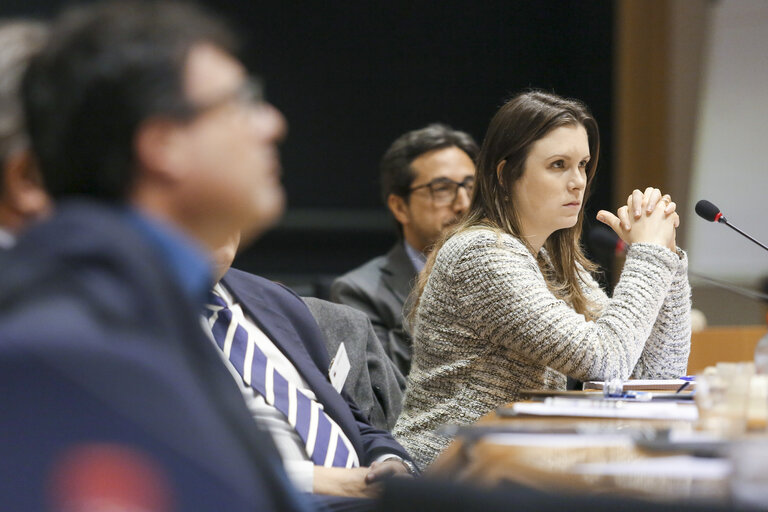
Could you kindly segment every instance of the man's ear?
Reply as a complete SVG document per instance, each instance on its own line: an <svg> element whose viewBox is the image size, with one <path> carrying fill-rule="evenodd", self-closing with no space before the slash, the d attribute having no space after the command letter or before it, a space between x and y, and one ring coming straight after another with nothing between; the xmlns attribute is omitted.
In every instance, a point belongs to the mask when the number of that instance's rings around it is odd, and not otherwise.
<svg viewBox="0 0 768 512"><path fill-rule="evenodd" d="M387 205L396 220L402 225L408 225L410 218L408 204L404 197L394 194L390 194L387 199Z"/></svg>
<svg viewBox="0 0 768 512"><path fill-rule="evenodd" d="M166 181L177 181L183 179L189 167L184 163L187 153L184 141L185 133L179 124L171 120L158 118L150 118L142 123L137 131L134 141L136 156L140 167L149 177Z"/></svg>
<svg viewBox="0 0 768 512"><path fill-rule="evenodd" d="M5 166L3 170L3 191L4 199L9 207L25 218L35 218L41 216L49 210L51 201L43 185L42 179L30 151L24 150L15 153L6 159Z"/></svg>

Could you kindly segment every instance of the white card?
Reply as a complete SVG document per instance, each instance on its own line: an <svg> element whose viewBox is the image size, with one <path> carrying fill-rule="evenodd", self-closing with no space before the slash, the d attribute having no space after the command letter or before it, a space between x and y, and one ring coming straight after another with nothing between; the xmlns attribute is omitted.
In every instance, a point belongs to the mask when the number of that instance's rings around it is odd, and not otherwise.
<svg viewBox="0 0 768 512"><path fill-rule="evenodd" d="M329 370L329 374L331 383L337 392L341 392L351 367L344 343L342 342L339 347L337 352L331 363Z"/></svg>

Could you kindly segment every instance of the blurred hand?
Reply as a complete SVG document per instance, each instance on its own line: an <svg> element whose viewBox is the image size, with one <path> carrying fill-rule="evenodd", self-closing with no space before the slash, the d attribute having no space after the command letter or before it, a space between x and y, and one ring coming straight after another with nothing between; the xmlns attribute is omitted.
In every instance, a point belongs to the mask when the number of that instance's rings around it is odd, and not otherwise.
<svg viewBox="0 0 768 512"><path fill-rule="evenodd" d="M371 468L364 467L354 468L346 468L314 466L313 489L313 493L320 494L352 497L369 498L377 497L381 491L381 485L377 483L369 483L366 476L370 473Z"/></svg>
<svg viewBox="0 0 768 512"><path fill-rule="evenodd" d="M369 483L379 482L395 476L411 476L407 468L400 460L394 459L390 459L379 462L375 462L370 466L370 470L366 478L366 482Z"/></svg>

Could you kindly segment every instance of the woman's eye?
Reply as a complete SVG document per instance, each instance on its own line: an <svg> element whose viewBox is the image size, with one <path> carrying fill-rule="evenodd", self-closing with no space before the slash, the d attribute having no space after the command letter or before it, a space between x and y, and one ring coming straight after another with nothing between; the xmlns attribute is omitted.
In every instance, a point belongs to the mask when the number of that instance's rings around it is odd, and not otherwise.
<svg viewBox="0 0 768 512"><path fill-rule="evenodd" d="M557 160L551 164L551 167L556 168L564 168L565 166L564 160Z"/></svg>
<svg viewBox="0 0 768 512"><path fill-rule="evenodd" d="M584 160L580 162L579 165L580 168L586 168L588 161L586 160Z"/></svg>

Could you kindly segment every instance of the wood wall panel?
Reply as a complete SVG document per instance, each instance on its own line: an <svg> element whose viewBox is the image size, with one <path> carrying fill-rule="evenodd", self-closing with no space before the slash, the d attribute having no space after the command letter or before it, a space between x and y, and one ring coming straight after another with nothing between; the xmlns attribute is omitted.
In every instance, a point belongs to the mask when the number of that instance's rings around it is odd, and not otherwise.
<svg viewBox="0 0 768 512"><path fill-rule="evenodd" d="M668 61L670 8L668 0L620 0L617 7L616 38L616 93L614 99L616 146L614 167L616 174L614 178L614 196L615 208L625 203L627 195L635 188L643 189L652 185L666 190L666 167L669 135L667 131L668 107Z"/></svg>

